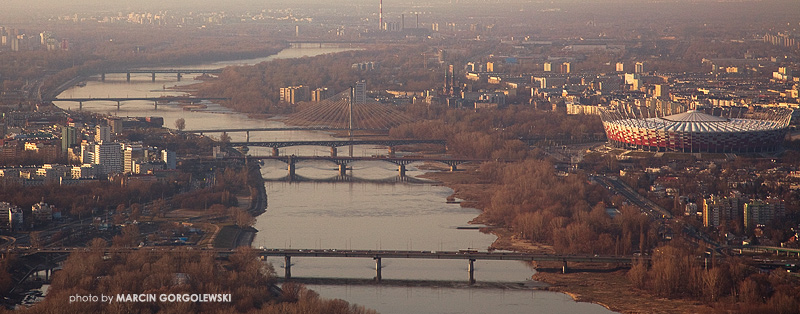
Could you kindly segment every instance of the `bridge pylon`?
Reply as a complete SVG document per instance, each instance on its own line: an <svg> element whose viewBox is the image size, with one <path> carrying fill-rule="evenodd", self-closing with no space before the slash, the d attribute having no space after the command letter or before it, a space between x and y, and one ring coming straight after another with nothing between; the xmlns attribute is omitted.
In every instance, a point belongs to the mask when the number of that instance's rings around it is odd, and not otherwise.
<svg viewBox="0 0 800 314"><path fill-rule="evenodd" d="M375 260L376 264L376 274L375 281L377 282L381 282L382 280L382 272L381 257L377 257L377 256L373 258Z"/></svg>

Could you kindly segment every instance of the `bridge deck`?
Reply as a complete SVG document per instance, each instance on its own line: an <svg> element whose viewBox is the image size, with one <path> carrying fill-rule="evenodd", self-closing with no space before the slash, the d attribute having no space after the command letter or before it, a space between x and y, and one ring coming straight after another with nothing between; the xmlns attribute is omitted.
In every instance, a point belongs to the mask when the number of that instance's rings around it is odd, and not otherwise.
<svg viewBox="0 0 800 314"><path fill-rule="evenodd" d="M391 146L415 144L433 144L446 145L446 140L355 140L351 141L347 140L324 140L322 141L284 141L262 142L230 142L231 145L238 146L251 146L266 147L279 148L295 146L313 146L338 147L352 145L378 145Z"/></svg>
<svg viewBox="0 0 800 314"><path fill-rule="evenodd" d="M510 252L447 251L413 251L391 250L374 250L300 249L256 249L255 253L260 256L287 257L327 257L350 258L389 258L412 259L443 259L466 260L500 260L523 261L543 261L609 263L631 263L639 259L650 259L646 256L610 256L588 255L541 254ZM11 249L5 251L26 255L41 253L46 254L58 254L87 251L87 248L72 247L59 249ZM163 252L172 252L174 248L166 247L148 247L144 248L106 248L102 250L107 253L127 253L140 251ZM228 255L233 254L237 251L233 249L214 249L202 248L197 251L210 252L220 255Z"/></svg>
<svg viewBox="0 0 800 314"><path fill-rule="evenodd" d="M67 101L78 102L101 101L186 101L209 100L230 100L230 98L220 97L193 97L171 96L166 96L162 97L100 97L78 98L59 98L47 99L47 101Z"/></svg>
<svg viewBox="0 0 800 314"><path fill-rule="evenodd" d="M229 133L234 132L269 131L347 131L351 129L347 128L323 127L266 127L264 128L240 128L218 129L206 129L188 130L184 130L184 132L199 133L218 133L225 132ZM388 129L355 128L351 130L358 131L388 131Z"/></svg>

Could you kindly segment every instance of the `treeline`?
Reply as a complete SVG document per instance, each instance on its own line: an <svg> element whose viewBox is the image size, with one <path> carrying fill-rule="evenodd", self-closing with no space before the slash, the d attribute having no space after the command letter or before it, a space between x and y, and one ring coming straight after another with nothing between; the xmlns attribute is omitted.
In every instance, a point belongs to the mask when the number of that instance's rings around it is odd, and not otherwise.
<svg viewBox="0 0 800 314"><path fill-rule="evenodd" d="M277 278L272 267L261 262L251 248L241 248L225 260L219 260L213 253L194 250L174 250L167 254L143 250L126 253L104 254L102 249L108 246L104 239L96 239L91 242L88 251L72 253L60 271L54 273L46 300L20 313L357 313L375 313L339 300L323 300L300 285L286 283L281 291L273 288ZM79 295L110 296L133 294L199 294L230 294L232 302L117 302L116 297L112 303L92 302L69 302L69 296Z"/></svg>
<svg viewBox="0 0 800 314"><path fill-rule="evenodd" d="M607 192L598 184L590 184L584 174L572 174L564 177L556 175L552 164L545 161L529 159L521 162L511 163L500 163L496 162L484 163L479 170L482 176L492 182L496 187L484 209L482 216L488 223L511 227L523 239L538 243L552 244L557 253L570 254L596 254L629 255L635 252L648 250L657 242L657 234L649 219L635 208L623 206L617 216L612 219L606 211Z"/></svg>
<svg viewBox="0 0 800 314"><path fill-rule="evenodd" d="M763 272L735 258L728 258L724 261L699 259L690 248L676 244L655 248L650 267L643 261L637 262L628 273L628 278L634 287L647 290L659 296L673 298L692 298L712 303L720 313L800 313L800 283L797 278L784 272ZM709 268L704 267L707 261Z"/></svg>
<svg viewBox="0 0 800 314"><path fill-rule="evenodd" d="M140 203L146 203L162 197L168 197L179 193L188 181L178 178L174 181L166 182L149 182L131 181L123 186L118 182L102 181L71 186L67 186L55 184L47 184L40 186L27 186L9 183L0 184L0 195L3 195L3 201L19 206L24 210L29 211L32 205L43 200L47 203L61 209L62 213L75 216L88 215L95 211L101 211L115 208L120 204L130 204L132 199Z"/></svg>
<svg viewBox="0 0 800 314"><path fill-rule="evenodd" d="M540 111L528 106L514 105L502 109L474 111L470 110L448 109L441 106L433 106L423 103L419 103L406 106L405 110L416 122L405 124L392 128L389 133L394 138L446 139L448 143L448 152L461 157L492 159L520 160L529 156L536 157L536 151L531 151L524 141L534 139L586 139L603 132L601 121L597 116L569 115L560 113Z"/></svg>

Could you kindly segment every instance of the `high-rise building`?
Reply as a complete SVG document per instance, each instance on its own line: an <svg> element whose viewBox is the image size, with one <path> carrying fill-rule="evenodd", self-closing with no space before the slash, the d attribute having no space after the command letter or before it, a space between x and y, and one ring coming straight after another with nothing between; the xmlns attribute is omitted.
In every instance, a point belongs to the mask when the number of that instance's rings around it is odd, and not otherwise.
<svg viewBox="0 0 800 314"><path fill-rule="evenodd" d="M111 128L107 126L105 126L97 125L95 129L96 129L95 138L95 142L110 142L111 140Z"/></svg>
<svg viewBox="0 0 800 314"><path fill-rule="evenodd" d="M166 164L166 169L171 170L172 170L176 169L176 153L173 151L169 151L165 149L161 151L161 157L162 161Z"/></svg>
<svg viewBox="0 0 800 314"><path fill-rule="evenodd" d="M354 97L353 102L357 104L363 104L367 102L367 88L366 81L362 80L361 80L357 82L356 83L354 89Z"/></svg>
<svg viewBox="0 0 800 314"><path fill-rule="evenodd" d="M23 210L17 206L11 204L6 202L0 202L0 227L13 230L20 230L24 229L23 216Z"/></svg>
<svg viewBox="0 0 800 314"><path fill-rule="evenodd" d="M571 73L571 63L567 62L565 62L561 64L560 71L562 74L566 74Z"/></svg>
<svg viewBox="0 0 800 314"><path fill-rule="evenodd" d="M328 98L332 96L328 88L316 88L312 93L312 99L311 101L315 102L319 102Z"/></svg>
<svg viewBox="0 0 800 314"><path fill-rule="evenodd" d="M115 173L121 173L124 169L123 165L124 161L120 143L112 142L104 142L94 146L95 150L93 156L93 164L96 164L100 166L99 171L104 174Z"/></svg>
<svg viewBox="0 0 800 314"><path fill-rule="evenodd" d="M17 207L7 202L0 202L0 228L6 229L10 229L12 225L12 209Z"/></svg>
<svg viewBox="0 0 800 314"><path fill-rule="evenodd" d="M741 220L740 214L740 200L736 197L724 197L712 196L711 198L703 200L703 224L706 228L711 226L716 227L728 221L733 221L738 224Z"/></svg>
<svg viewBox="0 0 800 314"><path fill-rule="evenodd" d="M656 98L663 99L668 99L670 98L670 94L669 85L663 84L657 84L656 86L655 84L654 92L653 96Z"/></svg>
<svg viewBox="0 0 800 314"><path fill-rule="evenodd" d="M126 144L124 149L123 162L124 162L123 171L125 173L134 173L135 167L136 169L135 163L144 161L144 152L143 147L141 143L135 143L133 144Z"/></svg>
<svg viewBox="0 0 800 314"><path fill-rule="evenodd" d="M494 66L494 62L487 62L486 64L486 68L487 72L493 72L495 71Z"/></svg>
<svg viewBox="0 0 800 314"><path fill-rule="evenodd" d="M280 101L292 104L296 104L296 103L309 100L310 92L310 88L307 86L300 85L298 86L292 86L288 87L280 88Z"/></svg>
<svg viewBox="0 0 800 314"><path fill-rule="evenodd" d="M545 62L543 67L543 71L546 72L552 72L552 63L550 62Z"/></svg>
<svg viewBox="0 0 800 314"><path fill-rule="evenodd" d="M81 144L80 160L82 164L89 164L93 163L94 159L94 153L96 144L83 141Z"/></svg>
<svg viewBox="0 0 800 314"><path fill-rule="evenodd" d="M758 200L754 200L744 204L744 216L743 214L745 228L750 229L760 224L767 224L771 222L775 219L784 216L785 212L785 203L777 199L771 199L766 201Z"/></svg>
<svg viewBox="0 0 800 314"><path fill-rule="evenodd" d="M77 132L75 127L69 126L62 126L62 153L66 153L69 148L77 144Z"/></svg>
<svg viewBox="0 0 800 314"><path fill-rule="evenodd" d="M643 62L637 62L635 65L635 73L645 73L646 69L645 68L645 63Z"/></svg>
<svg viewBox="0 0 800 314"><path fill-rule="evenodd" d="M616 72L625 72L624 65L624 63L622 62L617 62L616 65Z"/></svg>

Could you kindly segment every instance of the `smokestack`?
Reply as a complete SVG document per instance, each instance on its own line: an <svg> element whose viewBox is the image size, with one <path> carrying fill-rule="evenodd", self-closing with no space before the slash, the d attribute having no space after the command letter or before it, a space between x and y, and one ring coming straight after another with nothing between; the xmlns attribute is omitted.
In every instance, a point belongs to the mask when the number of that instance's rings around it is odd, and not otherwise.
<svg viewBox="0 0 800 314"><path fill-rule="evenodd" d="M383 30L383 26L382 9L382 0L380 0L379 7L379 29Z"/></svg>

